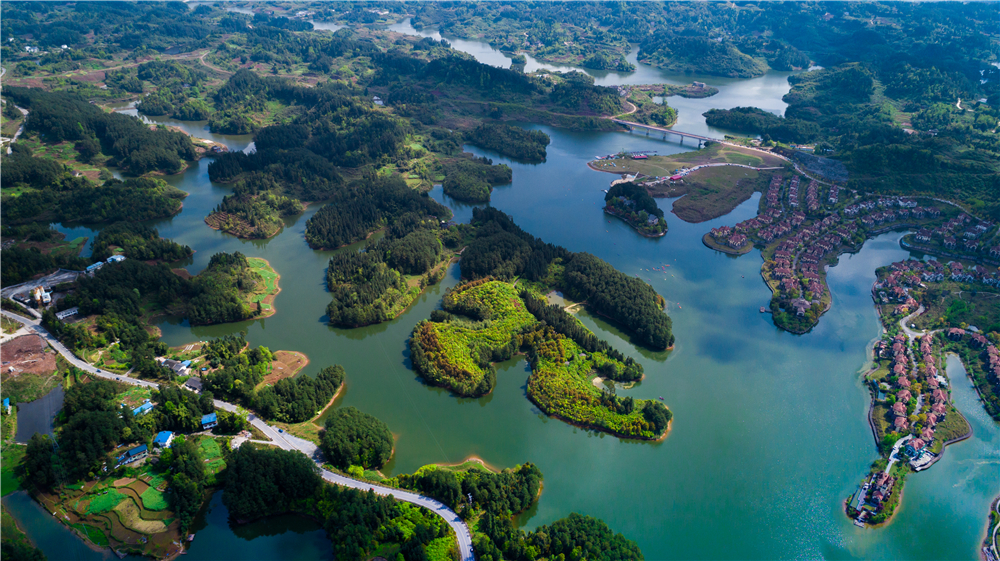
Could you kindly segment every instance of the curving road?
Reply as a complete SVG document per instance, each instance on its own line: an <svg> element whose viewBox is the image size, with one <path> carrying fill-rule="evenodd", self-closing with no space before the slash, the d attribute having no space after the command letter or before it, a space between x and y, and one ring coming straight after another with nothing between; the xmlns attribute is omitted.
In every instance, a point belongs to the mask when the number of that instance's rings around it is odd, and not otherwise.
<svg viewBox="0 0 1000 561"><path fill-rule="evenodd" d="M467 526L456 513L442 503L434 499L404 490L390 488L352 479L323 468L322 453L314 443L296 437L276 429L254 414L249 414L250 423L271 439L272 443L282 449L299 451L307 455L319 466L321 477L329 483L361 490L371 490L382 496L392 496L397 500L408 502L428 509L444 519L456 534L462 561L474 561L471 535ZM0 314L24 324L24 329L39 335L44 339L72 365L95 376L139 386L158 388L158 384L121 375L102 371L79 359L43 327L37 319L29 318L1 309ZM237 405L215 399L214 404L219 409L232 412L237 411Z"/></svg>

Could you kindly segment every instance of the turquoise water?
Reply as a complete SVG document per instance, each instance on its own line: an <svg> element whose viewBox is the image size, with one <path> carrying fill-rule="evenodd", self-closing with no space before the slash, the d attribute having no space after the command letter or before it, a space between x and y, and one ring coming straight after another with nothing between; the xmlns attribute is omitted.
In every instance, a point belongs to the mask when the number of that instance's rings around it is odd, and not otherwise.
<svg viewBox="0 0 1000 561"><path fill-rule="evenodd" d="M670 436L661 443L631 442L576 428L543 415L525 398L526 364L518 358L501 365L494 394L480 399L460 399L421 383L409 366L407 339L414 325L439 306L443 290L459 281L457 267L395 321L356 330L331 329L325 322L324 266L332 252L312 251L304 241L305 222L319 206L313 206L271 241L243 241L208 228L202 220L230 189L207 181L207 159L168 181L190 193L179 216L151 223L164 235L198 251L184 267L196 274L215 252L236 250L268 259L282 276L275 317L250 322L197 328L172 320L161 323L165 343L176 345L247 329L251 344L304 352L311 360L306 376L334 362L344 365L348 374L342 406L355 406L386 421L397 438L396 453L385 472L405 473L431 462L457 462L473 454L503 468L531 460L545 473L544 491L536 508L518 520L530 529L577 512L599 517L640 545L648 559L904 558L909 559L975 559L990 500L1000 488L997 454L1000 432L954 375L956 402L975 427L976 437L951 447L933 469L909 477L901 510L889 527L859 530L842 513L841 506L877 454L866 419L868 395L860 380L870 343L881 333L869 294L875 267L908 257L898 244L899 234L887 234L868 242L858 254L843 256L828 277L834 304L813 331L800 337L778 330L759 309L771 296L759 275L759 252L736 258L709 250L700 241L709 228L754 216L758 194L723 218L700 224L687 224L668 213L669 233L658 240L643 238L619 221L609 221L601 211L604 190L615 176L590 170L585 163L595 155L624 150L656 150L663 155L690 148L630 133L576 133L532 125L552 137L545 164L521 164L478 149L469 150L513 167L513 183L494 190L492 205L508 213L528 232L574 251L590 251L628 274L639 274L667 299L678 343L671 353L655 353L632 346L617 328L582 312L583 323L645 366L646 380L624 393L643 398L662 396L676 416ZM320 531L302 519L265 522L252 540L241 539L244 529L232 530L217 504L205 519L191 554L240 558L319 556L324 550ZM777 104L770 89L762 93L748 80L725 86L724 97L742 105ZM455 209L457 220L468 220L472 207L449 200L438 188L431 195ZM60 527L49 519L28 530L35 539L48 540ZM666 274L648 270L663 264L670 265ZM666 212L673 201L658 199Z"/></svg>

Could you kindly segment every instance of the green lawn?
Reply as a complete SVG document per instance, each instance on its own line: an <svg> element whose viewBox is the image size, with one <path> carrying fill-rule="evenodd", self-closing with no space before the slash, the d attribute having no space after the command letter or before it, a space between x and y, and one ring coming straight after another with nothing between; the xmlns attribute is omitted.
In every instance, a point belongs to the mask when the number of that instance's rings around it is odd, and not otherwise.
<svg viewBox="0 0 1000 561"><path fill-rule="evenodd" d="M97 495L93 498L88 506L87 514L100 514L111 511L117 504L126 499L126 496L114 489L110 489Z"/></svg>
<svg viewBox="0 0 1000 561"><path fill-rule="evenodd" d="M5 496L18 490L21 488L19 479L15 475L14 470L20 463L26 451L26 447L18 445L11 445L2 451L2 465L0 465L0 496Z"/></svg>
<svg viewBox="0 0 1000 561"><path fill-rule="evenodd" d="M141 494L142 503L144 508L151 511L158 511L167 509L169 505L163 493L152 487L151 487Z"/></svg>

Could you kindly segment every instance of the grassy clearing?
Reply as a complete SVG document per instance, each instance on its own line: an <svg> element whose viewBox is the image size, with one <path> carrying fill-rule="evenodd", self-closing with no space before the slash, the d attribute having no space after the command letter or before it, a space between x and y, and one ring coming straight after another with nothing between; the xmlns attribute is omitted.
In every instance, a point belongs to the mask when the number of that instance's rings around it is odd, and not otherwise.
<svg viewBox="0 0 1000 561"><path fill-rule="evenodd" d="M150 487L140 495L142 502L144 508L151 511L159 511L167 509L169 505L163 493L154 488Z"/></svg>
<svg viewBox="0 0 1000 561"><path fill-rule="evenodd" d="M262 316L266 317L274 313L273 301L275 296L281 291L278 285L280 276L271 266L268 261L260 258L249 258L248 261L252 270L260 275L264 281L262 287L258 287L253 293L248 296L249 303L260 303L263 312Z"/></svg>
<svg viewBox="0 0 1000 561"><path fill-rule="evenodd" d="M108 538L104 531L94 526L87 524L77 523L79 524L71 524L70 527L76 529L87 539L99 547L108 547L110 543Z"/></svg>
<svg viewBox="0 0 1000 561"><path fill-rule="evenodd" d="M926 308L925 312L912 321L920 329L934 329L946 327L958 327L962 324L974 325L983 330L991 331L996 326L1000 326L1000 293L984 290L980 287L972 287L949 281L938 283L928 283L921 302Z"/></svg>
<svg viewBox="0 0 1000 561"><path fill-rule="evenodd" d="M755 191L761 190L761 185L766 186L771 174L739 167L712 167L702 169L692 173L684 179L684 185L674 192L661 192L659 188L654 188L656 196L676 196L686 191L687 195L673 203L673 213L686 222L696 223L714 219L729 213L739 205L749 199ZM767 181L759 181L763 175Z"/></svg>
<svg viewBox="0 0 1000 561"><path fill-rule="evenodd" d="M127 498L125 495L114 489L108 489L92 498L87 510L87 514L100 514L109 512L115 508L119 503Z"/></svg>
<svg viewBox="0 0 1000 561"><path fill-rule="evenodd" d="M5 316L0 316L0 328L4 333L8 334L12 334L16 332L22 325L21 323L9 318Z"/></svg>
<svg viewBox="0 0 1000 561"><path fill-rule="evenodd" d="M0 469L0 496L5 496L21 489L20 480L15 474L15 470L20 463L26 452L26 447L18 445L11 445L3 449L0 455L1 462Z"/></svg>

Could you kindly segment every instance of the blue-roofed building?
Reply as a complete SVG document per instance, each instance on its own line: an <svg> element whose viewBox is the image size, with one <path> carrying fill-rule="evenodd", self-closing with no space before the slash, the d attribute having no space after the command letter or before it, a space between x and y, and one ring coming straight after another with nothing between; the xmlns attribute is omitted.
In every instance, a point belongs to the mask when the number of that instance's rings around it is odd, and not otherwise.
<svg viewBox="0 0 1000 561"><path fill-rule="evenodd" d="M118 460L117 467L131 463L147 457L148 453L148 448L146 445L142 445L127 451L124 455L119 456Z"/></svg>
<svg viewBox="0 0 1000 561"><path fill-rule="evenodd" d="M108 264L122 261L126 259L125 256L121 255L111 255L106 261Z"/></svg>
<svg viewBox="0 0 1000 561"><path fill-rule="evenodd" d="M202 429L205 430L215 427L218 424L216 412L211 414L205 415L201 419Z"/></svg>
<svg viewBox="0 0 1000 561"><path fill-rule="evenodd" d="M174 437L174 433L169 431L160 431L156 436L153 441L154 446L161 448L170 448L172 441Z"/></svg>
<svg viewBox="0 0 1000 561"><path fill-rule="evenodd" d="M104 262L98 262L91 265L86 268L86 272L92 274L103 267L104 266Z"/></svg>
<svg viewBox="0 0 1000 561"><path fill-rule="evenodd" d="M3 405L3 413L8 415L11 411L10 399L8 398L4 398L2 403Z"/></svg>
<svg viewBox="0 0 1000 561"><path fill-rule="evenodd" d="M181 362L181 365L186 368L190 367L190 366L192 362L191 360L186 360Z"/></svg>
<svg viewBox="0 0 1000 561"><path fill-rule="evenodd" d="M132 410L133 416L139 416L144 414L152 410L154 406L152 403L147 400L141 405L137 407Z"/></svg>

